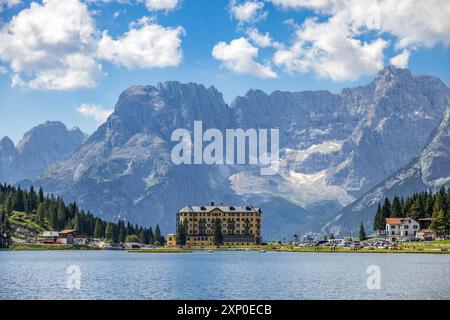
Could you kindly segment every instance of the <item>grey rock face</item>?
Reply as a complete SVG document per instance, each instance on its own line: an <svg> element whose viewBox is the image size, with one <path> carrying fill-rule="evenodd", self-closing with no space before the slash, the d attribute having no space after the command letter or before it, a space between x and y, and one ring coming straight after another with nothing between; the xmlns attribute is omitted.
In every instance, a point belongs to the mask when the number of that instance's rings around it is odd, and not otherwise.
<svg viewBox="0 0 450 320"><path fill-rule="evenodd" d="M327 180L329 184L342 186L355 196L360 196L382 180L406 164L424 148L431 134L438 125L450 100L450 90L437 78L425 76L413 77L408 70L388 67L381 71L377 79L368 86L344 90L342 94L343 99L352 105L352 112L364 115L349 138L344 144L341 153L334 162L328 173Z"/></svg>
<svg viewBox="0 0 450 320"><path fill-rule="evenodd" d="M91 209L100 215L109 219L119 217L145 224L158 223L167 230L174 227L175 212L179 209L181 204L205 203L218 198L229 198L227 184L228 168L196 165L175 166L170 159L171 150L175 143L170 141L173 130L180 128L192 129L195 120L203 120L204 129L211 128L224 129L229 126L230 112L220 93L213 87L207 89L201 85L189 84L183 85L176 82L169 82L155 86L133 87L122 93L112 115L105 124L101 126L73 156L48 168L44 173L40 181L48 190L62 195L68 199L74 199L83 207Z"/></svg>
<svg viewBox="0 0 450 320"><path fill-rule="evenodd" d="M86 136L77 128L69 131L63 123L54 121L48 121L43 124L37 126L26 133L18 144L16 148L11 140L7 137L2 139L0 143L0 167L4 167L0 172L0 181L11 183L15 183L22 180L34 180L42 173L43 169L50 165L66 158L82 145L86 140Z"/></svg>
<svg viewBox="0 0 450 320"><path fill-rule="evenodd" d="M19 155L13 143L9 137L5 137L0 140L0 181L11 181L14 177L18 165L18 161Z"/></svg>
<svg viewBox="0 0 450 320"><path fill-rule="evenodd" d="M396 195L401 196L409 196L414 193L428 190L435 191L441 187L450 185L450 105L449 105L440 124L433 134L428 144L419 155L414 158L410 163L386 179L349 206L343 209L335 220L326 225L324 229L345 233L351 232L356 233L359 227L360 220L368 226L372 226L377 205L387 196L391 198Z"/></svg>

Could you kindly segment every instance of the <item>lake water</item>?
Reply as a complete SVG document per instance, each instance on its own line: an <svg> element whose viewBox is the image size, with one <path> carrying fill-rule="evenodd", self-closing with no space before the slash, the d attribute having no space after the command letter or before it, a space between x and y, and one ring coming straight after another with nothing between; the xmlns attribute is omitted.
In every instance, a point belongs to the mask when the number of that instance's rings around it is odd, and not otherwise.
<svg viewBox="0 0 450 320"><path fill-rule="evenodd" d="M0 300L9 299L232 299L450 299L450 255L378 254L279 253L241 252L196 252L189 254L143 254L112 251L24 251L12 252L2 251L0 255ZM74 280L79 269L79 289ZM75 274L67 274L68 269ZM367 283L370 276L369 287Z"/></svg>

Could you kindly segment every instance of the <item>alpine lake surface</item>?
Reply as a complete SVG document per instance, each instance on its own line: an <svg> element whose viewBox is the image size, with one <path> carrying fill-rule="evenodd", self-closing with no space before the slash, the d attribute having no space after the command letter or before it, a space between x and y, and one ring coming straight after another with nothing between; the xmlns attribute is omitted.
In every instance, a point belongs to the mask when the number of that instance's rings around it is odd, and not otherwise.
<svg viewBox="0 0 450 320"><path fill-rule="evenodd" d="M159 300L204 299L222 300L241 299L269 300L274 299L300 300L307 299L450 299L450 255L418 254L398 254L306 253L244 251L195 251L191 253L131 253L124 251L0 251L0 300L35 299L151 299Z"/></svg>

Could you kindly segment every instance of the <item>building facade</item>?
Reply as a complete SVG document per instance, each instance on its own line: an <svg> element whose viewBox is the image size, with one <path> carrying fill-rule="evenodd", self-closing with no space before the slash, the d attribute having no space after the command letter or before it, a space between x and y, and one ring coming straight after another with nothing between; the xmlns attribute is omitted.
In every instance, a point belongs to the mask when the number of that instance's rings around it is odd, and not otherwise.
<svg viewBox="0 0 450 320"><path fill-rule="evenodd" d="M420 230L420 224L415 220L411 218L386 218L386 240L393 242L417 237Z"/></svg>
<svg viewBox="0 0 450 320"><path fill-rule="evenodd" d="M176 234L168 234L167 237L166 245L169 247L175 247L177 245L176 238Z"/></svg>
<svg viewBox="0 0 450 320"><path fill-rule="evenodd" d="M258 245L262 243L261 230L261 210L252 206L216 206L212 202L210 206L186 206L177 213L177 227L182 224L184 226L186 234L186 244L192 246L210 246L214 245L214 228L219 224L222 236L222 245L229 246L235 246Z"/></svg>

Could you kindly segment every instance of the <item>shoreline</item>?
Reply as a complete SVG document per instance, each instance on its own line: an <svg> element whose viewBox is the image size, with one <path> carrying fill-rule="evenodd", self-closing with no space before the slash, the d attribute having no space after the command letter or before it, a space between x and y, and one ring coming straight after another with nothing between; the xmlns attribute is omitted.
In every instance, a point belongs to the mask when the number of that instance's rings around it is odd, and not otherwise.
<svg viewBox="0 0 450 320"><path fill-rule="evenodd" d="M129 250L125 249L119 250L110 250L97 247L92 247L69 245L53 245L31 244L17 244L9 248L1 248L0 252L7 251L123 251L129 253L151 253L155 254L180 253L191 253L195 251L218 251L259 252L264 253L275 252L298 253L337 253L368 254L372 253L381 254L391 254L395 253L402 254L450 254L448 247L434 246L414 248L409 247L394 249L360 249L354 250L346 248L318 247L297 248L295 247L283 247L279 248L269 247L209 247L166 248L144 249Z"/></svg>

